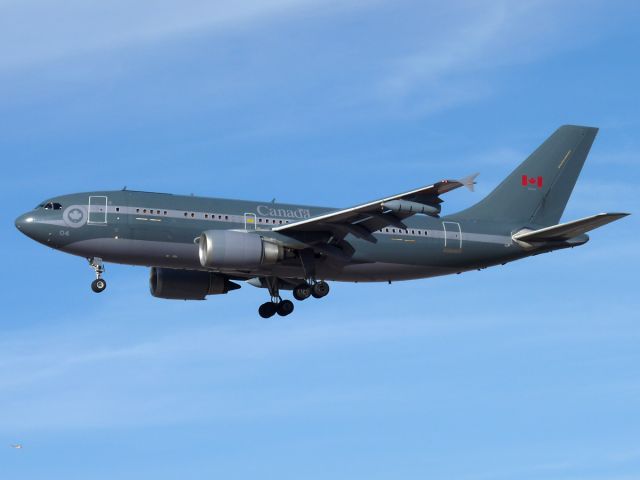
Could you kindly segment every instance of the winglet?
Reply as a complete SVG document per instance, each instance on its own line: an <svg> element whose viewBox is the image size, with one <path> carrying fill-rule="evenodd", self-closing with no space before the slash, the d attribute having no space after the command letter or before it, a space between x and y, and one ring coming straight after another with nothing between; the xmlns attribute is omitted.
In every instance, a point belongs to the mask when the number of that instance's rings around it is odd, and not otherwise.
<svg viewBox="0 0 640 480"><path fill-rule="evenodd" d="M477 182L475 180L479 173L475 173L475 174L470 175L459 180L457 181L460 183L472 192L474 191L474 186Z"/></svg>

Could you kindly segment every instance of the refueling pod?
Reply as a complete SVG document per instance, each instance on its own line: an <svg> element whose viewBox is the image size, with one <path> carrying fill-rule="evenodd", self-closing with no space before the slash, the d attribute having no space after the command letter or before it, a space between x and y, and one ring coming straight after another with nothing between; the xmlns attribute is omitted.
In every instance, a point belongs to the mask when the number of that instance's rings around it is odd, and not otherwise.
<svg viewBox="0 0 640 480"><path fill-rule="evenodd" d="M217 230L209 230L202 233L199 239L199 257L201 265L208 268L227 268L238 269L256 267L262 265L273 265L284 258L284 249L281 245L266 239L255 233Z"/></svg>
<svg viewBox="0 0 640 480"><path fill-rule="evenodd" d="M431 205L405 200L393 200L382 203L383 209L387 209L397 213L404 212L414 214L423 214L437 217L441 210L441 205Z"/></svg>

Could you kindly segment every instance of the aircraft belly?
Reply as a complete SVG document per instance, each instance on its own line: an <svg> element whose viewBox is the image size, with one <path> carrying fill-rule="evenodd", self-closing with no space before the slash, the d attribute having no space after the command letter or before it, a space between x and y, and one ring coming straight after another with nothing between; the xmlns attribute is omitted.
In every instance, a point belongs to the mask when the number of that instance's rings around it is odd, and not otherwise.
<svg viewBox="0 0 640 480"><path fill-rule="evenodd" d="M356 282L370 282L407 280L431 277L449 274L453 272L452 268L431 266L414 265L380 262L373 263L353 264L349 264L339 268L331 265L326 265L318 267L318 277L328 280Z"/></svg>
<svg viewBox="0 0 640 480"><path fill-rule="evenodd" d="M85 257L99 257L108 262L134 265L185 268L200 268L197 244L187 243L126 239L102 238L96 238L71 243L60 249L66 252Z"/></svg>

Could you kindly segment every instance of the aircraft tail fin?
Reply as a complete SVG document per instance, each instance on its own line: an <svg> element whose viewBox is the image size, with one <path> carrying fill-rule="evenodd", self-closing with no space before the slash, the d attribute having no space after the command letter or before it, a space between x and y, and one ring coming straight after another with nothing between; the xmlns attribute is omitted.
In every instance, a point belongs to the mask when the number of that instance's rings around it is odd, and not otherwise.
<svg viewBox="0 0 640 480"><path fill-rule="evenodd" d="M612 222L620 219L628 215L628 213L603 213L573 221L544 228L532 231L526 230L517 233L513 235L514 240L530 243L542 242L565 241Z"/></svg>
<svg viewBox="0 0 640 480"><path fill-rule="evenodd" d="M592 127L567 125L559 128L485 198L471 207L450 217L457 219L470 219L549 226L558 223L565 208L598 130Z"/></svg>

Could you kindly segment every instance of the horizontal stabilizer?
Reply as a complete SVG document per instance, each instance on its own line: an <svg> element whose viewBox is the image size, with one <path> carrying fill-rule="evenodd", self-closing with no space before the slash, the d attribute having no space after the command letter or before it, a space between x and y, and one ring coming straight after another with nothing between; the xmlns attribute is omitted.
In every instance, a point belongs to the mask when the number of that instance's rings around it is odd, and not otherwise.
<svg viewBox="0 0 640 480"><path fill-rule="evenodd" d="M628 213L603 213L573 221L548 227L533 231L525 231L521 233L517 233L513 235L514 240L528 242L564 241L575 237L579 235L617 220L629 215Z"/></svg>

